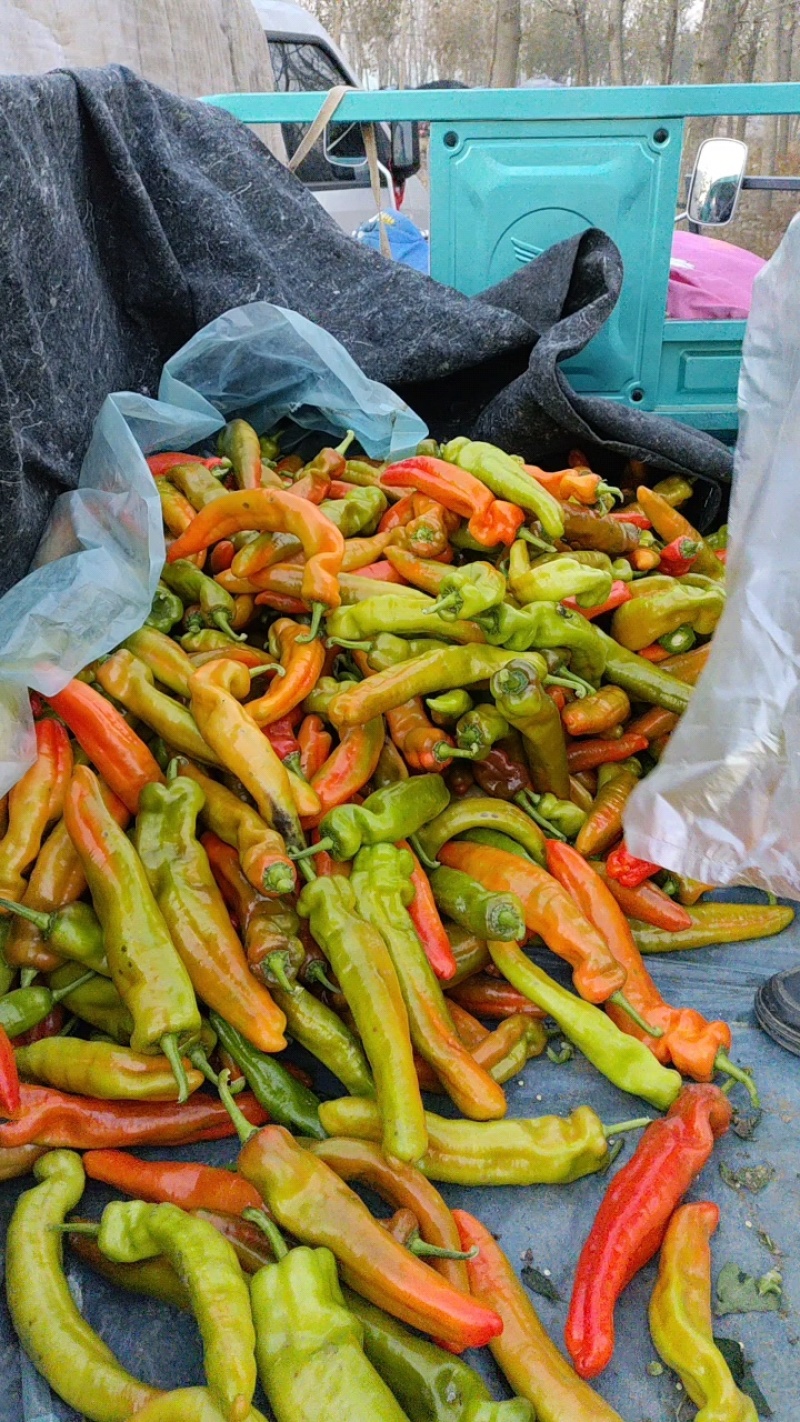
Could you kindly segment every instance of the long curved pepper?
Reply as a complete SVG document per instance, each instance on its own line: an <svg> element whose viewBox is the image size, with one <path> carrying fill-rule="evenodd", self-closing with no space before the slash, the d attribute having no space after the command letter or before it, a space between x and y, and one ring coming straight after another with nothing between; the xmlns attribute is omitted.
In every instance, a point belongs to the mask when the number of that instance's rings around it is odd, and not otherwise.
<svg viewBox="0 0 800 1422"><path fill-rule="evenodd" d="M266 737L237 699L246 696L250 686L250 670L236 662L225 659L205 664L194 673L190 681L191 709L202 735L217 753L225 766L237 776L252 795L262 818L283 837L289 847L300 851L306 845L293 792L294 781L304 787L308 794L304 813L311 815L319 808L319 800L312 790L285 768Z"/></svg>
<svg viewBox="0 0 800 1422"><path fill-rule="evenodd" d="M338 607L340 602L338 579L344 552L344 540L341 533L319 509L308 501L283 491L260 489L232 493L214 501L199 513L185 533L172 544L168 553L168 563L197 552L235 533L250 530L291 533L301 542L306 558L301 587L301 596L311 604L329 608Z"/></svg>
<svg viewBox="0 0 800 1422"><path fill-rule="evenodd" d="M61 815L72 768L72 751L67 732L58 722L48 719L37 723L35 730L37 753L35 762L11 790L8 801L8 826L0 842L0 896L16 901L24 897L27 886L24 874L36 859L48 826Z"/></svg>

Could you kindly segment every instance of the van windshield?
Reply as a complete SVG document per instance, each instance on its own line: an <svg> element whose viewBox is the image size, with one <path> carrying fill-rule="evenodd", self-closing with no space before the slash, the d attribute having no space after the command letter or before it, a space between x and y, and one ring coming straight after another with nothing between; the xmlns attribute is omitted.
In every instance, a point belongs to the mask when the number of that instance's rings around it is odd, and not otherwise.
<svg viewBox="0 0 800 1422"><path fill-rule="evenodd" d="M311 37L268 38L276 90L280 92L326 92L333 87L351 82L335 56L320 42ZM329 164L324 155L321 139L298 168L297 176L308 185L333 184L351 187L369 187L369 177L366 167L356 168ZM306 131L306 125L285 122L282 126L287 152L290 158L299 146ZM379 156L384 164L389 160L388 141L380 128L377 135Z"/></svg>

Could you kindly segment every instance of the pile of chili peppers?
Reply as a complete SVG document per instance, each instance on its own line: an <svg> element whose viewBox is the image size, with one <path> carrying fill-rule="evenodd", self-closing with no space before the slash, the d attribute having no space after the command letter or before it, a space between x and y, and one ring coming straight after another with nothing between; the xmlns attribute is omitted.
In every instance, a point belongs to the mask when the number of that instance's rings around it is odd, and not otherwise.
<svg viewBox="0 0 800 1422"><path fill-rule="evenodd" d="M20 1196L4 1247L9 1307L23 1348L66 1403L97 1422L253 1422L257 1378L278 1422L607 1422L619 1416L589 1385L613 1357L615 1302L635 1274L661 1250L650 1315L653 1344L706 1416L754 1422L754 1406L737 1388L711 1336L709 1244L717 1207L680 1202L730 1123L733 1085L758 1102L756 1082L733 1060L729 1025L663 999L641 956L765 936L788 925L791 908L698 903L707 888L632 857L621 834L626 799L662 753L700 675L724 601L724 533L704 539L681 514L692 484L675 476L653 484L632 464L612 489L576 453L569 468L549 474L485 443L456 439L389 466L327 447L308 464L234 419L212 457L166 452L149 458L167 529L167 564L146 625L54 696L36 699L37 760L0 807L0 1178L35 1176ZM563 1353L552 1343L496 1238L470 1213L449 1209L436 1186L565 1184L607 1167L621 1133L645 1127L636 1149L610 1182L578 1261ZM203 1342L206 1386L164 1394L128 1373L79 1313L63 1274L63 1240L123 1290L153 1295L195 1315ZM590 1106L529 1120L508 1117L505 1085L558 1034L637 1103L626 1122L603 1123ZM496 1402L460 1352L488 1345L516 1397ZM191 1160L194 1144L238 1134L242 1149L230 1171ZM339 1095L321 1102L312 1079L283 1055L295 1041L339 1083ZM87 1175L118 1190L98 1221L76 1217ZM559 984L524 948L544 947L571 967L574 992ZM378 1220L352 1187L368 1186L394 1213ZM148 1161L131 1152L147 1146L182 1148L174 1160ZM427 1094L448 1096L457 1115L435 1114Z"/></svg>

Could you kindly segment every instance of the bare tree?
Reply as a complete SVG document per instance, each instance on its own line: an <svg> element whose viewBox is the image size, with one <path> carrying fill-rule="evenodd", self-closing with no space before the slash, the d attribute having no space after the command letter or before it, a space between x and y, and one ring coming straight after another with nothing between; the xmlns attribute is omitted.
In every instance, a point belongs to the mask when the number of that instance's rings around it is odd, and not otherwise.
<svg viewBox="0 0 800 1422"><path fill-rule="evenodd" d="M625 20L626 0L608 0L608 32L610 81L613 86L620 86L626 83L625 71Z"/></svg>
<svg viewBox="0 0 800 1422"><path fill-rule="evenodd" d="M490 87L511 88L517 84L521 35L521 0L497 0L493 49L489 79Z"/></svg>
<svg viewBox="0 0 800 1422"><path fill-rule="evenodd" d="M677 40L682 7L681 0L665 0L665 23L660 45L660 83L668 85L673 83Z"/></svg>

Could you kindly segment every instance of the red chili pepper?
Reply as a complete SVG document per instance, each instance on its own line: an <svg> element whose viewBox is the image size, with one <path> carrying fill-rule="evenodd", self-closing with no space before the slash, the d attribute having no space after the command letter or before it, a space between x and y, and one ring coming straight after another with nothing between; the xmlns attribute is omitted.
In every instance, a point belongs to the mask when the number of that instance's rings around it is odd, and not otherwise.
<svg viewBox="0 0 800 1422"><path fill-rule="evenodd" d="M609 853L606 860L606 873L609 878L618 882L625 888L633 889L638 887L655 874L660 872L660 866L633 856L628 849L623 838L618 846Z"/></svg>
<svg viewBox="0 0 800 1422"><path fill-rule="evenodd" d="M546 1015L527 998L510 984L501 979L478 972L447 990L447 996L476 1017L489 1020L501 1020L517 1014L541 1019Z"/></svg>
<svg viewBox="0 0 800 1422"><path fill-rule="evenodd" d="M257 594L255 598L256 605L265 606L291 616L307 614L308 609L305 603L300 600L285 594L268 591L264 591Z"/></svg>
<svg viewBox="0 0 800 1422"><path fill-rule="evenodd" d="M220 540L211 550L209 564L211 573L215 575L226 570L230 567L236 552L235 546L231 540Z"/></svg>
<svg viewBox="0 0 800 1422"><path fill-rule="evenodd" d="M714 550L716 556L722 564L727 564L728 548L724 549L720 549Z"/></svg>
<svg viewBox="0 0 800 1422"><path fill-rule="evenodd" d="M405 580L396 570L388 560L383 559L359 568L357 572L359 577L367 577L382 581L405 585Z"/></svg>
<svg viewBox="0 0 800 1422"><path fill-rule="evenodd" d="M27 1031L13 1038L12 1042L15 1049L30 1045L43 1039L59 1035L65 1023L67 1014L61 1004L57 1004L44 1018Z"/></svg>
<svg viewBox="0 0 800 1422"><path fill-rule="evenodd" d="M659 551L661 560L658 571L677 577L688 573L695 563L700 550L700 545L698 541L687 536L679 535Z"/></svg>
<svg viewBox="0 0 800 1422"><path fill-rule="evenodd" d="M66 723L87 755L109 786L132 813L137 813L141 791L145 785L153 782L164 783L164 775L148 748L111 703L91 686L73 679L62 691L47 698L51 706Z"/></svg>
<svg viewBox="0 0 800 1422"><path fill-rule="evenodd" d="M284 761L288 756L293 755L300 757L301 749L294 729L302 718L302 713L299 706L273 723L262 728L279 758Z"/></svg>
<svg viewBox="0 0 800 1422"><path fill-rule="evenodd" d="M344 499L349 494L357 490L360 486L343 480L331 479L328 497L332 500L337 500Z"/></svg>
<svg viewBox="0 0 800 1422"><path fill-rule="evenodd" d="M297 733L297 738L300 749L302 773L310 782L331 753L332 738L320 716L310 714L304 717Z"/></svg>
<svg viewBox="0 0 800 1422"><path fill-rule="evenodd" d="M672 932L679 932L692 926L692 920L686 908L666 894L654 883L648 879L636 888L627 888L612 878L605 876L605 866L596 862L595 866L606 878L610 890L626 916Z"/></svg>
<svg viewBox="0 0 800 1422"><path fill-rule="evenodd" d="M563 598L563 604L573 610L578 612L587 619L591 620L615 609L631 599L632 595L628 584L621 580L614 580L609 596L603 603L587 608L579 606L575 597Z"/></svg>
<svg viewBox="0 0 800 1422"><path fill-rule="evenodd" d="M22 1082L19 1119L0 1124L0 1149L36 1143L50 1147L82 1150L151 1145L175 1145L227 1138L236 1132L223 1102L203 1092L197 1092L182 1104L174 1102L99 1100ZM243 1093L236 1102L252 1125L260 1126L270 1118L251 1093Z"/></svg>
<svg viewBox="0 0 800 1422"><path fill-rule="evenodd" d="M569 747L567 752L569 771L573 775L607 763L622 761L648 749L648 741L644 736L627 734L613 740L599 739L586 739Z"/></svg>
<svg viewBox="0 0 800 1422"><path fill-rule="evenodd" d="M6 1116L16 1116L20 1109L20 1084L13 1047L4 1028L0 1024L0 1112Z"/></svg>
<svg viewBox="0 0 800 1422"><path fill-rule="evenodd" d="M607 1190L579 1260L565 1333L566 1343L578 1374L587 1380L599 1375L611 1360L614 1347L614 1307L621 1292L656 1253L661 1245L671 1214L710 1157L715 1140L727 1131L733 1114L727 1097L714 1085L685 1086L665 1117L654 1121L646 1128L630 1161L617 1173Z"/></svg>
<svg viewBox="0 0 800 1422"><path fill-rule="evenodd" d="M84 1168L89 1178L105 1183L132 1197L158 1203L171 1203L185 1210L206 1209L240 1216L246 1208L263 1209L263 1200L253 1186L234 1171L188 1161L144 1161L122 1150L89 1150L83 1157Z"/></svg>
<svg viewBox="0 0 800 1422"><path fill-rule="evenodd" d="M408 911L431 967L440 980L447 981L455 975L458 966L447 934L441 919L428 878L419 860L408 842L404 840L399 843L411 853L414 863L411 881L414 891L414 897L408 907Z"/></svg>
<svg viewBox="0 0 800 1422"><path fill-rule="evenodd" d="M616 521L628 523L638 528L645 530L649 530L652 526L651 522L644 513L640 510L632 508L622 508L610 512L608 516Z"/></svg>
<svg viewBox="0 0 800 1422"><path fill-rule="evenodd" d="M202 458L196 455L177 452L162 452L147 456L146 461L150 470L155 478L166 474L174 467L186 464L200 464L209 469L219 468L225 461L219 457Z"/></svg>
<svg viewBox="0 0 800 1422"><path fill-rule="evenodd" d="M653 643L639 650L638 655L654 663L658 663L667 660L670 655L670 653L658 643Z"/></svg>

